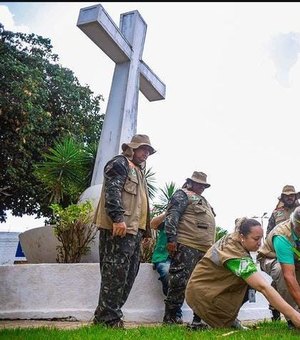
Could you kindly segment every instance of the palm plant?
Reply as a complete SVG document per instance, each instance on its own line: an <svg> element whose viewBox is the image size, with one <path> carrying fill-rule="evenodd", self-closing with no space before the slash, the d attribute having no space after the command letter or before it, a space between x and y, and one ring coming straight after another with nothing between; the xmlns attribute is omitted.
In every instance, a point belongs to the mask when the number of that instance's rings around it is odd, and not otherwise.
<svg viewBox="0 0 300 340"><path fill-rule="evenodd" d="M223 236L228 234L228 230L222 228L218 226L216 228L216 241L217 241L223 237Z"/></svg>
<svg viewBox="0 0 300 340"><path fill-rule="evenodd" d="M35 174L40 181L44 184L53 217L47 222L55 225L54 229L54 233L60 243L56 250L58 251L57 258L57 262L79 262L82 255L86 254L90 249L89 244L94 239L97 230L91 222L92 205L89 201L82 204L77 204L80 195L83 191L90 183L97 149L95 144L85 145L77 141L71 137L67 137L62 140L55 143L53 147L43 154L44 161L35 165Z"/></svg>
<svg viewBox="0 0 300 340"><path fill-rule="evenodd" d="M159 215L167 209L167 206L171 198L175 192L177 190L176 185L172 180L170 183L166 183L164 188L160 188L159 202L153 204L153 208L152 212L153 216Z"/></svg>
<svg viewBox="0 0 300 340"><path fill-rule="evenodd" d="M36 164L34 173L44 185L47 192L49 203L59 203L65 207L72 203L77 202L80 195L85 189L90 182L92 173L92 168L94 163L96 152L95 146L85 146L81 143L77 142L73 137L67 137L62 140L55 143L53 148L50 148L47 153L43 153L44 161Z"/></svg>
<svg viewBox="0 0 300 340"><path fill-rule="evenodd" d="M91 182L93 174L94 167L96 158L98 146L98 142L94 142L92 143L84 146L83 150L84 152L84 156L83 163L85 170L84 189L85 189L91 185Z"/></svg>
<svg viewBox="0 0 300 340"><path fill-rule="evenodd" d="M154 183L156 182L155 177L155 172L152 171L152 168L150 168L146 170L145 175L145 180L146 180L149 197L152 201L154 199L155 195L156 191L157 193L157 188L156 188Z"/></svg>

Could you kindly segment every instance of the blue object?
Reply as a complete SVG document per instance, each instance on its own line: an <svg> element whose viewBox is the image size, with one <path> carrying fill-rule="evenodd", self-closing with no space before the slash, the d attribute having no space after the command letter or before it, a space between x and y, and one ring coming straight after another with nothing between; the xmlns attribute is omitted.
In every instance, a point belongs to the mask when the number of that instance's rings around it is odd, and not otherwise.
<svg viewBox="0 0 300 340"><path fill-rule="evenodd" d="M16 252L15 257L25 257L25 255L22 250L22 248L19 240Z"/></svg>

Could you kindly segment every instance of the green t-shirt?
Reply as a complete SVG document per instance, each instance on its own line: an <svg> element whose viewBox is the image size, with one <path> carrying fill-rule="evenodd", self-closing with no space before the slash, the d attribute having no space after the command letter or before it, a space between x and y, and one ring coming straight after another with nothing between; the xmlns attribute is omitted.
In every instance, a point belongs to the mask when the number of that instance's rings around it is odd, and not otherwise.
<svg viewBox="0 0 300 340"><path fill-rule="evenodd" d="M164 226L163 224L163 227L158 230L158 234L156 240L155 246L152 257L152 263L155 263L162 262L166 261L169 256L169 254L166 247L167 243L167 238Z"/></svg>
<svg viewBox="0 0 300 340"><path fill-rule="evenodd" d="M273 238L273 244L277 259L279 263L295 265L295 259L293 249L294 245L290 243L290 242L285 236L281 235L275 235ZM296 241L300 239L294 234L296 233L292 232L292 236L294 241Z"/></svg>
<svg viewBox="0 0 300 340"><path fill-rule="evenodd" d="M243 257L245 258L241 258L231 259L227 261L226 260L225 266L232 272L237 276L242 278L244 280L251 276L253 273L257 272L257 268L255 264L251 258L249 257Z"/></svg>

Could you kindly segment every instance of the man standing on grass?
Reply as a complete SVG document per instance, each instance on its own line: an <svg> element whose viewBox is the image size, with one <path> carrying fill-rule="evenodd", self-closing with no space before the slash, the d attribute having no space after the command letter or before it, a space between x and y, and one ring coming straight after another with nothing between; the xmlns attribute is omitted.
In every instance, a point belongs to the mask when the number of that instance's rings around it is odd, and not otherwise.
<svg viewBox="0 0 300 340"><path fill-rule="evenodd" d="M124 328L121 309L127 299L131 290L139 269L142 238L151 236L149 200L147 185L145 178L145 168L147 157L155 153L147 135L138 134L133 136L131 142L122 144L123 153L112 158L104 167L104 181L100 199L93 222L99 227L99 249L101 284L98 305L94 314L94 324L100 324L115 328Z"/></svg>

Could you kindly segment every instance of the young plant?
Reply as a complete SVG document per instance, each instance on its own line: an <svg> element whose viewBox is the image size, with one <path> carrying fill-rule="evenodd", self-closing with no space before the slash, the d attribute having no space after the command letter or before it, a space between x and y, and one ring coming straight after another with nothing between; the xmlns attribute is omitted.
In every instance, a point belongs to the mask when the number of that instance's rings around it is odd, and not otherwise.
<svg viewBox="0 0 300 340"><path fill-rule="evenodd" d="M82 256L87 254L90 250L89 244L95 237L97 232L97 228L92 222L92 214L93 208L90 200L79 204L72 204L65 208L63 208L58 204L54 203L49 207L52 209L55 221L54 232L61 245L57 246L57 262L68 263L79 263Z"/></svg>

